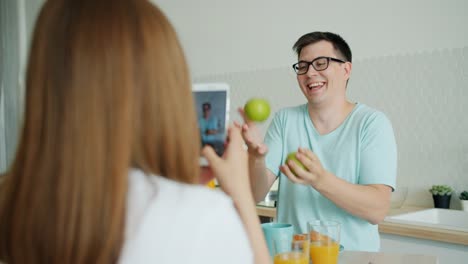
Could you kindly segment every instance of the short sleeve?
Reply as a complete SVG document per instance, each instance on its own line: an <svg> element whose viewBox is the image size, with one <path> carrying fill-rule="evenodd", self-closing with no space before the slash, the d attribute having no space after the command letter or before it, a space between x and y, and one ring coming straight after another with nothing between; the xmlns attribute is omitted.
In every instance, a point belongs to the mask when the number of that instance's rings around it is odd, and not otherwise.
<svg viewBox="0 0 468 264"><path fill-rule="evenodd" d="M364 122L362 130L362 135L360 140L362 145L361 150L361 159L359 171L359 184L386 184L394 189L396 184L397 164L397 150L395 138L392 126L390 121L383 113L375 112Z"/></svg>

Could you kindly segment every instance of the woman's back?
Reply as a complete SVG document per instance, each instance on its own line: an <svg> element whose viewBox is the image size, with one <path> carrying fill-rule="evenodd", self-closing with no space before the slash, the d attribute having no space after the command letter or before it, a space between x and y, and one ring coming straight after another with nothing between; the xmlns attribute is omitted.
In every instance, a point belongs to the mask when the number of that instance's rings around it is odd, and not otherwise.
<svg viewBox="0 0 468 264"><path fill-rule="evenodd" d="M141 170L131 170L129 174L129 183L125 238L123 250L119 263L147 263L152 261L158 263L253 263L253 254L245 230L230 198L220 191L214 191L202 186L184 184L158 176L146 175Z"/></svg>

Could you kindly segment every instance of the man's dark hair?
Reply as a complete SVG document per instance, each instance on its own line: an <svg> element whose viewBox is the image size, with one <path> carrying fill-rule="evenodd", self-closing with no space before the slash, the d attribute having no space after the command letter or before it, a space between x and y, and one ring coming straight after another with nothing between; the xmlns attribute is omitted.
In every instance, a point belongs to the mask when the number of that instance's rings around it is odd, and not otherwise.
<svg viewBox="0 0 468 264"><path fill-rule="evenodd" d="M349 46L343 38L337 34L329 32L319 32L317 31L315 32L308 33L300 37L293 46L293 49L297 54L299 56L303 48L311 44L313 44L323 40L331 43L336 51L338 56L345 61L352 62L352 55L351 50Z"/></svg>
<svg viewBox="0 0 468 264"><path fill-rule="evenodd" d="M211 110L211 104L208 102L206 102L202 104L202 109L204 110L206 106L206 109Z"/></svg>

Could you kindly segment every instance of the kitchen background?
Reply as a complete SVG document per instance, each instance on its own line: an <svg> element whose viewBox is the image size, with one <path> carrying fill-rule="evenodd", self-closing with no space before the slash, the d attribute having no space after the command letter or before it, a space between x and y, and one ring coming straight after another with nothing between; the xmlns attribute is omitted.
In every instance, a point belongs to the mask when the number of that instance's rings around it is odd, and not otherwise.
<svg viewBox="0 0 468 264"><path fill-rule="evenodd" d="M465 27L468 23L468 0L404 0L382 1L369 0L339 1L292 0L288 1L256 0L152 0L164 10L176 28L186 52L194 82L227 82L231 87L231 118L239 119L235 109L243 105L249 97L258 96L269 99L274 113L278 108L305 103L296 81L291 66L297 59L291 48L296 39L304 33L319 30L339 33L347 40L353 51L353 72L348 87L350 98L381 110L387 114L393 124L398 145L399 162L397 187L407 187L409 191L404 204L427 207L432 207L432 199L428 189L432 184L449 184L458 192L468 189L468 118L465 112L468 105L468 32ZM4 171L14 155L23 102L23 77L31 31L38 11L44 0L1 0L0 5L0 82L0 171ZM454 196L451 204L452 208L460 208L458 198ZM266 131L270 119L260 127Z"/></svg>

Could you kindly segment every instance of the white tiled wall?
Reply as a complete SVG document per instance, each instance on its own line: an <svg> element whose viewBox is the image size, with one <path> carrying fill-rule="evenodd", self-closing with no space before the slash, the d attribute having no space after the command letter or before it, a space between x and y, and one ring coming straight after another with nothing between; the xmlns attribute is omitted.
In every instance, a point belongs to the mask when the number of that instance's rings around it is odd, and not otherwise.
<svg viewBox="0 0 468 264"><path fill-rule="evenodd" d="M399 162L397 185L409 187L405 205L432 206L432 199L428 189L432 184L448 184L455 188L457 192L468 189L468 117L465 113L468 109L468 47L454 49L381 57L377 57L354 61L352 76L348 86L350 100L361 102L381 110L386 113L393 123L398 146ZM248 98L256 96L267 98L271 103L273 112L285 106L300 104L305 102L296 82L295 76L290 67L221 74L210 76L197 77L194 81L218 81L230 83L231 89L231 111L233 119L240 119L236 112L236 108L243 105ZM453 196L451 208L460 208L459 199ZM270 120L260 127L265 131Z"/></svg>

